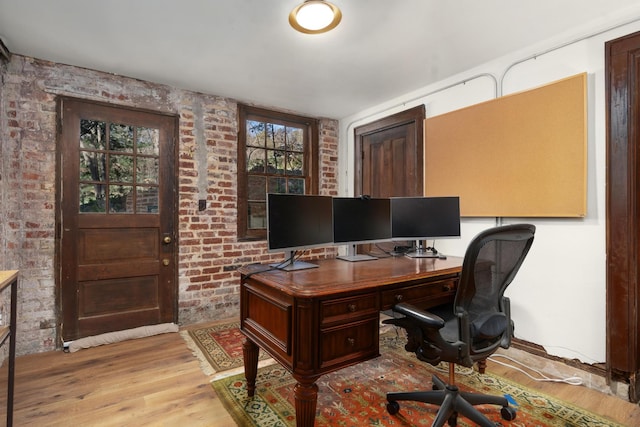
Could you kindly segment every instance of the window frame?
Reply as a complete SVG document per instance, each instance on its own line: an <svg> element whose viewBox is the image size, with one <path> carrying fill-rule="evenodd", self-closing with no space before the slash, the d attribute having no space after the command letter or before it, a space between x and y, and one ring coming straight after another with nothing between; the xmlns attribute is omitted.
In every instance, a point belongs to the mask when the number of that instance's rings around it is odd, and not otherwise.
<svg viewBox="0 0 640 427"><path fill-rule="evenodd" d="M249 174L246 169L247 157L247 120L257 120L275 124L304 127L304 168L302 176L305 180L305 194L318 194L319 190L319 131L318 120L309 117L240 104L238 104L238 141L237 164L237 235L238 241L248 241L263 240L267 238L266 228L262 229L248 229L248 178Z"/></svg>

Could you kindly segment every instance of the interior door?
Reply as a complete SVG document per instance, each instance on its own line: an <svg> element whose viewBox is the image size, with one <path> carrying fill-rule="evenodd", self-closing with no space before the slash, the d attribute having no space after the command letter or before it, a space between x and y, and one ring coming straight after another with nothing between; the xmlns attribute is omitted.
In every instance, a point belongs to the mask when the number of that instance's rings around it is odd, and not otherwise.
<svg viewBox="0 0 640 427"><path fill-rule="evenodd" d="M398 196L423 196L423 126L425 115L424 104L409 110L395 114L355 129L355 196L366 195L383 198ZM376 251L373 245L359 245L358 252L371 253ZM395 243L374 245L381 249Z"/></svg>
<svg viewBox="0 0 640 427"><path fill-rule="evenodd" d="M355 186L356 196L365 194L374 197L410 196L423 196L423 126L425 115L424 104L412 109L401 112L355 129Z"/></svg>
<svg viewBox="0 0 640 427"><path fill-rule="evenodd" d="M629 399L633 402L640 401L640 216L638 205L640 199L640 157L639 153L640 143L640 31L605 43L605 60L607 100L607 294L607 373L611 379L629 383Z"/></svg>
<svg viewBox="0 0 640 427"><path fill-rule="evenodd" d="M102 333L177 320L177 304L175 147L176 117L61 97L59 104L61 131L59 142L58 219L59 289L61 312L61 337L65 341Z"/></svg>

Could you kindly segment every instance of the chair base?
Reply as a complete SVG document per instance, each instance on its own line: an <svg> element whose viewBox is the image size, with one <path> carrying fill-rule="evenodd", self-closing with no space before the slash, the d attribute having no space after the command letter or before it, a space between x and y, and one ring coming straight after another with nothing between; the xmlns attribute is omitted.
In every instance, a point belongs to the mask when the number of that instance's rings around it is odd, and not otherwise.
<svg viewBox="0 0 640 427"><path fill-rule="evenodd" d="M473 406L475 405L492 404L502 406L501 413L502 418L508 421L515 419L516 415L516 409L509 406L509 403L505 397L479 394L460 391L457 386L446 384L434 374L433 379L434 391L412 392L395 392L387 394L387 410L392 416L399 412L400 407L397 401L414 401L438 405L441 406L431 427L442 427L448 420L449 426L456 426L458 414L464 416L482 427L493 427L497 426Z"/></svg>

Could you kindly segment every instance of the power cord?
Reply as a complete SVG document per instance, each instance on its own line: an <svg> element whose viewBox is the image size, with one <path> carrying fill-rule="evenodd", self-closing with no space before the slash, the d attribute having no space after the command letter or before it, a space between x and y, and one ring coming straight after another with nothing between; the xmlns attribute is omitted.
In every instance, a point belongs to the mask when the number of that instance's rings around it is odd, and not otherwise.
<svg viewBox="0 0 640 427"><path fill-rule="evenodd" d="M508 356L501 354L492 354L488 359L496 363L501 365L518 371L524 374L530 378L536 381L541 382L550 382L565 383L570 385L579 386L583 384L582 378L576 376L564 378L552 378L548 377L543 373L524 364ZM501 358L509 359L508 360L526 368L536 373L543 378L537 378L531 375L524 370L516 366L498 360L495 358Z"/></svg>

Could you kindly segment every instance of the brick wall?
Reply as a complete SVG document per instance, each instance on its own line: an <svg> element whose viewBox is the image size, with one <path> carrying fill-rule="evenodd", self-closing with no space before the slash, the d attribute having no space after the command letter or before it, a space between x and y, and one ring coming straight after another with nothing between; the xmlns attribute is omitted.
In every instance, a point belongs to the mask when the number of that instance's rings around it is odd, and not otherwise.
<svg viewBox="0 0 640 427"><path fill-rule="evenodd" d="M193 92L115 75L14 55L9 63L0 64L0 203L1 269L20 269L18 314L18 355L51 350L58 347L55 274L56 128L56 97L61 95L174 114L179 118L179 323L189 324L234 316L239 312L239 279L236 269L243 264L282 259L282 254L267 254L265 242L238 242L236 237L237 105L233 99ZM321 194L337 196L338 121L322 118L320 125ZM336 253L332 247L310 251L309 257L322 257ZM198 211L198 198L207 199L207 210Z"/></svg>

